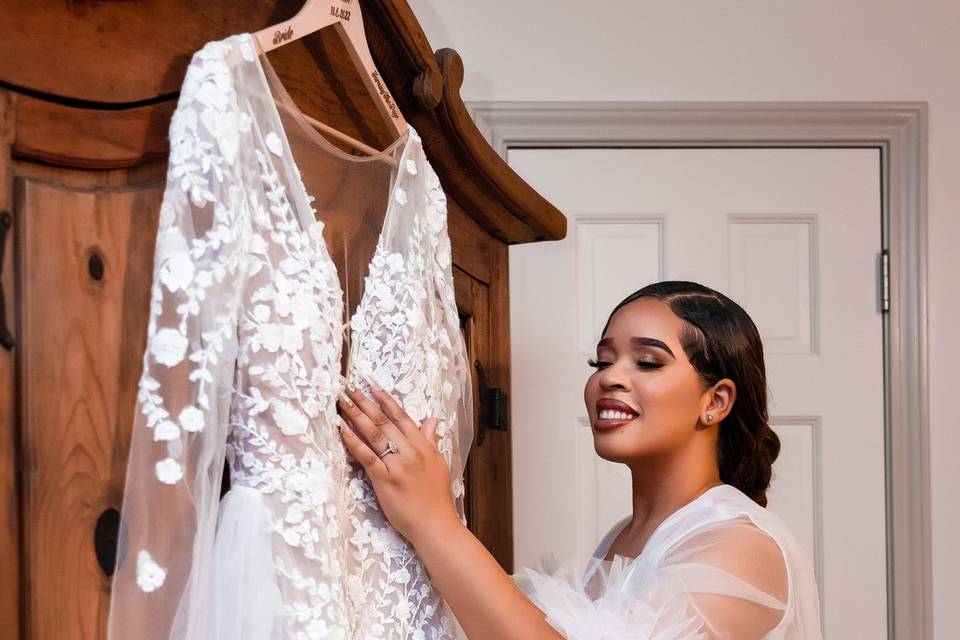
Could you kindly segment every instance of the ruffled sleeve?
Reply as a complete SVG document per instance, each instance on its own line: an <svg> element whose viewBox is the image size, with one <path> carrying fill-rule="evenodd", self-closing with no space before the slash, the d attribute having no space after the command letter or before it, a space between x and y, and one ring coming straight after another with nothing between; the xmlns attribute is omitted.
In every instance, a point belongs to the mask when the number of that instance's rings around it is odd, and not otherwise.
<svg viewBox="0 0 960 640"><path fill-rule="evenodd" d="M249 220L237 156L241 138L249 128L249 120L240 114L221 43L212 43L196 54L191 62L170 127L170 157L156 243L148 335L131 438L121 518L116 572L113 579L108 638L113 640L209 637L203 626L205 617L195 604L211 578L212 553L237 352L237 329L245 278Z"/></svg>
<svg viewBox="0 0 960 640"><path fill-rule="evenodd" d="M788 565L780 547L773 538L748 520L737 519L704 527L677 544L659 558L640 557L633 559L616 556L610 561L594 558L583 578L575 579L569 570L542 571L525 568L514 577L520 587L545 614L549 623L569 640L699 640L779 638L799 640L808 637L789 632L788 604L791 600Z"/></svg>

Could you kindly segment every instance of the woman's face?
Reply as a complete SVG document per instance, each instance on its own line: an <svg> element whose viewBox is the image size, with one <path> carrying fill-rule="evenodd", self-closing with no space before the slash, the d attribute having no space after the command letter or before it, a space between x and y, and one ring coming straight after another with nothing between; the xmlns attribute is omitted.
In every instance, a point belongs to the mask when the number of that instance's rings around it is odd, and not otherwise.
<svg viewBox="0 0 960 640"><path fill-rule="evenodd" d="M587 379L584 397L594 436L595 449L600 456L608 460L622 462L661 456L678 450L697 434L698 421L709 401L709 396L696 371L688 360L679 341L683 323L666 304L654 298L643 297L624 305L612 317L606 332L597 346L597 370Z"/></svg>

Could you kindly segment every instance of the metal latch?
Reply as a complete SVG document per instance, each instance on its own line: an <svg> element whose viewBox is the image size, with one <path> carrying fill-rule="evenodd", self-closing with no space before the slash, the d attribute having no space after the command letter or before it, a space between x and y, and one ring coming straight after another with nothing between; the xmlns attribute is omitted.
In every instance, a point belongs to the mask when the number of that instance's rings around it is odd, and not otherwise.
<svg viewBox="0 0 960 640"><path fill-rule="evenodd" d="M11 352L15 344L14 337L7 327L5 299L2 281L0 278L0 346ZM0 211L0 277L2 277L7 232L12 228L12 217L8 211Z"/></svg>
<svg viewBox="0 0 960 640"><path fill-rule="evenodd" d="M507 400L507 393L498 388L487 388L485 382L485 374L478 359L474 364L477 372L480 397L478 427L476 445L481 446L485 438L488 429L494 429L504 431L508 431Z"/></svg>

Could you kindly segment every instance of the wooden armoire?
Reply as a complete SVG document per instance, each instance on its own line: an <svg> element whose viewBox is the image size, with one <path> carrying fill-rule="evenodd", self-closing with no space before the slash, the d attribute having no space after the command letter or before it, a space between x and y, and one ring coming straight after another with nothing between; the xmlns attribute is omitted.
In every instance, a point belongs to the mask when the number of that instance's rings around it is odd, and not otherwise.
<svg viewBox="0 0 960 640"><path fill-rule="evenodd" d="M4 0L0 2L0 335L0 638L37 640L98 639L105 633L118 511L121 504L130 429L146 334L154 242L166 168L167 130L189 57L206 42L272 25L297 13L304 0L161 0L29 2ZM476 433L467 469L468 525L508 570L512 570L511 473L509 414L508 244L562 239L566 219L507 166L477 131L458 95L464 66L454 50L433 51L405 0L354 0L361 5L366 34L376 64L407 120L417 129L448 196L457 304L474 370ZM337 35L326 29L269 54L273 64L302 111L380 149L391 139Z"/></svg>

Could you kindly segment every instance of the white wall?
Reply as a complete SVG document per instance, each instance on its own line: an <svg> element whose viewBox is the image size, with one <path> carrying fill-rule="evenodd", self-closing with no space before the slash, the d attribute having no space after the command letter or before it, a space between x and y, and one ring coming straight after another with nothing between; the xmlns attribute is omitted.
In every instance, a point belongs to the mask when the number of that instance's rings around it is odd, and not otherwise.
<svg viewBox="0 0 960 640"><path fill-rule="evenodd" d="M960 356L960 287L956 284L960 269L960 96L960 2L941 0L918 2L882 0L811 0L791 3L749 0L614 0L607 2L560 0L409 0L434 48L454 47L466 64L463 100L602 101L755 101L912 100L929 102L929 334L934 623L936 640L946 640L956 632L951 622L960 594L960 463L960 430L951 398Z"/></svg>

